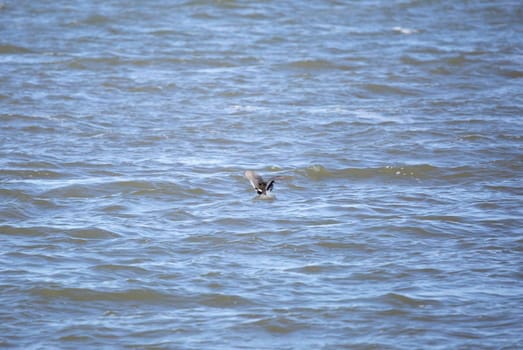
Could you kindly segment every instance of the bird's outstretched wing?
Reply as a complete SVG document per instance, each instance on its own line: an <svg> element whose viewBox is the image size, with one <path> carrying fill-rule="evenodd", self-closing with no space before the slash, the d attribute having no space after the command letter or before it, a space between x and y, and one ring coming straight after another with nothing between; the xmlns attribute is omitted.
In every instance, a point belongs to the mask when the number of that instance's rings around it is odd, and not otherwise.
<svg viewBox="0 0 523 350"><path fill-rule="evenodd" d="M262 187L264 184L263 178L255 172L250 170L245 172L245 176L250 182L252 186L258 193L259 194L263 193L264 189Z"/></svg>
<svg viewBox="0 0 523 350"><path fill-rule="evenodd" d="M266 191L267 191L271 192L274 186L275 181L274 179L270 179L267 184L266 187Z"/></svg>

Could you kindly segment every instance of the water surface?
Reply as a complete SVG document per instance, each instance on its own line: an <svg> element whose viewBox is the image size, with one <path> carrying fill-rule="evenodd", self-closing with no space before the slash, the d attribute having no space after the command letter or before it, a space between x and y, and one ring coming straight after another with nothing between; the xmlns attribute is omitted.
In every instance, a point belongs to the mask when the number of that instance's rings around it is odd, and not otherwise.
<svg viewBox="0 0 523 350"><path fill-rule="evenodd" d="M482 2L422 1L151 1L37 2L21 0L0 5L0 286L0 345L5 348L284 349L514 349L523 347L523 224L523 146L523 7L519 1ZM259 200L242 173L249 168L267 177L278 176L272 200Z"/></svg>

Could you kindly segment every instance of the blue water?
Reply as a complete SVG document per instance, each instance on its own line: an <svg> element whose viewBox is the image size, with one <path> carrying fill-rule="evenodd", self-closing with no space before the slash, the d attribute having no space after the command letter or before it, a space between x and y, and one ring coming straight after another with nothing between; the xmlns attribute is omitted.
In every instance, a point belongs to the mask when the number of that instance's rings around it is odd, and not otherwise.
<svg viewBox="0 0 523 350"><path fill-rule="evenodd" d="M31 349L127 348L145 349L523 349L523 89L523 5L517 1L286 1L66 1L48 3L21 0L0 3L0 266L0 347ZM277 177L272 198L258 198L243 173L254 169L266 178Z"/></svg>

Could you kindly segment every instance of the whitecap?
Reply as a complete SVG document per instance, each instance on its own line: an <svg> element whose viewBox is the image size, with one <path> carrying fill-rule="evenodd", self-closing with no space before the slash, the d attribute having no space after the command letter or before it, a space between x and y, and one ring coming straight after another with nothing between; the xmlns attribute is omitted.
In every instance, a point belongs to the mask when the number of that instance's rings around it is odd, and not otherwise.
<svg viewBox="0 0 523 350"><path fill-rule="evenodd" d="M418 30L409 28L399 27L401 26L397 26L393 28L393 32L394 31L398 33L408 35L418 33Z"/></svg>

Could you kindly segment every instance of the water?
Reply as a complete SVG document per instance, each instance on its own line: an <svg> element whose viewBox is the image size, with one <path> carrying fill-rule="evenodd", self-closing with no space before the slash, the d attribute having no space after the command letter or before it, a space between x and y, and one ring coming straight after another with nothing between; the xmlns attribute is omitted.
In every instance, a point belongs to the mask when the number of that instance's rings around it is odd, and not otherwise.
<svg viewBox="0 0 523 350"><path fill-rule="evenodd" d="M3 348L276 349L523 349L523 184L523 7L519 1L313 1L74 1L40 2L20 0L3 2L0 8L0 242L0 343ZM259 200L242 173L249 168L267 177L278 176L272 200Z"/></svg>

